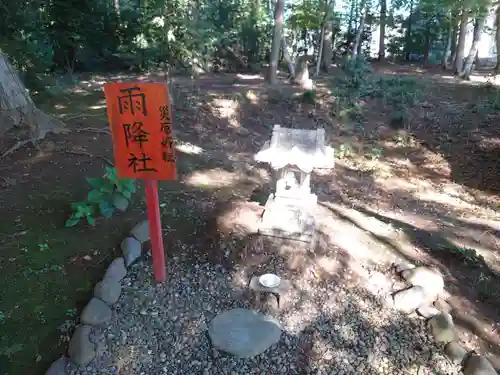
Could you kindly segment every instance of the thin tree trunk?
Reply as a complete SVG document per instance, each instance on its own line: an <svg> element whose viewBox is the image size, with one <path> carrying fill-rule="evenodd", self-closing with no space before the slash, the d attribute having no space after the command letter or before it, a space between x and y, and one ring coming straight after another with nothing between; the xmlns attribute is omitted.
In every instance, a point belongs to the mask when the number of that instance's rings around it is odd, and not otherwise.
<svg viewBox="0 0 500 375"><path fill-rule="evenodd" d="M385 0L380 0L380 25L379 44L379 48L378 57L379 61L383 61L385 58L385 37L386 21L387 5L387 1Z"/></svg>
<svg viewBox="0 0 500 375"><path fill-rule="evenodd" d="M353 47L353 57L357 58L360 54L362 41L362 38L364 27L366 13L365 8L365 2L363 1L360 6L360 18L359 25L357 30L355 39L355 43Z"/></svg>
<svg viewBox="0 0 500 375"><path fill-rule="evenodd" d="M455 60L456 56L457 44L457 40L459 29L459 22L458 18L459 14L458 13L454 13L454 21L452 38L451 51L451 58L450 62L452 65Z"/></svg>
<svg viewBox="0 0 500 375"><path fill-rule="evenodd" d="M284 0L276 0L275 16L274 35L273 37L271 54L270 58L269 77L269 82L273 84L277 82L277 77L278 63L280 51L281 39L283 23L284 5Z"/></svg>
<svg viewBox="0 0 500 375"><path fill-rule="evenodd" d="M500 71L500 4L499 4L496 9L495 20L496 31L495 32L496 52L496 53L497 60L495 68L495 72L497 75Z"/></svg>
<svg viewBox="0 0 500 375"><path fill-rule="evenodd" d="M328 13L328 9L329 5L328 0L325 0L324 13L321 29L321 31L319 43L319 48L317 60L316 65L316 71L315 76L319 76L323 55L324 43L326 28L326 22Z"/></svg>
<svg viewBox="0 0 500 375"><path fill-rule="evenodd" d="M289 53L285 37L282 34L281 42L282 40L283 55L285 60L289 66L290 73L293 79L295 79L295 66L291 57Z"/></svg>
<svg viewBox="0 0 500 375"><path fill-rule="evenodd" d="M405 49L406 53L405 54L405 58L406 60L410 60L410 52L411 54L410 48L410 44L412 36L412 28L413 14L414 0L410 0L410 10L408 18L408 25L405 44Z"/></svg>
<svg viewBox="0 0 500 375"><path fill-rule="evenodd" d="M462 70L459 77L466 79L470 79L470 75L472 72L474 61L478 53L479 46L481 39L482 33L485 25L486 19L486 15L483 15L475 20L473 38L472 44L468 55Z"/></svg>
<svg viewBox="0 0 500 375"><path fill-rule="evenodd" d="M450 17L449 21L447 37L447 42L444 54L443 55L442 63L442 67L445 71L448 67L448 62L450 59L452 52L451 53L454 24L454 20L452 12L450 12L449 17Z"/></svg>
<svg viewBox="0 0 500 375"><path fill-rule="evenodd" d="M425 34L424 53L424 65L428 65L429 60L430 46L431 45L430 40L430 26L428 22L426 25Z"/></svg>
<svg viewBox="0 0 500 375"><path fill-rule="evenodd" d="M465 52L465 44L467 32L467 27L469 15L469 11L468 7L464 7L461 12L460 21L459 36L457 45L456 49L456 53L453 65L455 74L459 74L462 72L463 68Z"/></svg>

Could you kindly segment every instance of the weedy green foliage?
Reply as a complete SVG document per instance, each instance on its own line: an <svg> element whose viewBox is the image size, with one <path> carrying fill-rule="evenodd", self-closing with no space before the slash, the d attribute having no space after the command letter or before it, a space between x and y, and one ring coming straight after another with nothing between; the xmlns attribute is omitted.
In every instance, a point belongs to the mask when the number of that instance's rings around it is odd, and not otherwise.
<svg viewBox="0 0 500 375"><path fill-rule="evenodd" d="M71 207L73 212L66 222L64 227L72 227L78 224L81 219L85 219L91 225L95 225L95 213L98 212L101 216L110 217L115 213L117 208L125 204L126 207L131 199L132 194L136 192L135 180L126 178L118 178L116 168L106 167L106 172L103 177L93 178L85 178L92 188L88 193L86 201L72 203Z"/></svg>
<svg viewBox="0 0 500 375"><path fill-rule="evenodd" d="M362 120L362 108L359 103L371 99L380 101L383 105L391 108L393 112L391 122L395 122L397 127L402 127L407 120L407 109L418 102L422 92L418 83L415 78L402 76L386 76L378 77L374 74L370 63L361 57L345 60L341 67L344 74L335 78L332 83L332 92L336 99L336 104L333 112L339 117L343 119Z"/></svg>

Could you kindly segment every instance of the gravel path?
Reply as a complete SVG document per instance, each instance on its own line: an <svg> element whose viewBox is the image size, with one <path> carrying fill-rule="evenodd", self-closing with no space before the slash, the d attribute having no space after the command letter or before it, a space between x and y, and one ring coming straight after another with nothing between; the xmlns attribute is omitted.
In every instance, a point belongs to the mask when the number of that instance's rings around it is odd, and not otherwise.
<svg viewBox="0 0 500 375"><path fill-rule="evenodd" d="M239 359L212 349L207 333L208 324L215 315L235 307L251 308L248 298L244 298L241 279L243 271L227 271L222 267L207 263L189 263L179 258L171 258L167 266L169 281L160 286L152 284L151 259L133 266L123 282L124 290L119 302L114 306L115 314L109 326L93 332L92 338L98 345L98 356L91 366L84 368L73 368L69 373L74 375L107 374L135 375L190 374L378 374L459 374L458 368L451 363L429 337L423 320L402 315L387 307L382 299L377 298L359 285L318 280L314 276L295 279L289 307L275 316L283 325L281 340L264 353L251 359Z"/></svg>

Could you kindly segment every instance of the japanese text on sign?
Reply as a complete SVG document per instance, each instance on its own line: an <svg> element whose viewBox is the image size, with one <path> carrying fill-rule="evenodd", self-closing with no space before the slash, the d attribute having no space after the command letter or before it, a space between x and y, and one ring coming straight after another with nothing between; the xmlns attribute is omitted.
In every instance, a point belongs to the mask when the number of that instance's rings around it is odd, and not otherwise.
<svg viewBox="0 0 500 375"><path fill-rule="evenodd" d="M176 166L175 145L172 133L172 119L167 87L165 84L155 83L111 83L104 85L108 116L112 133L116 168L120 177L159 180L176 180Z"/></svg>

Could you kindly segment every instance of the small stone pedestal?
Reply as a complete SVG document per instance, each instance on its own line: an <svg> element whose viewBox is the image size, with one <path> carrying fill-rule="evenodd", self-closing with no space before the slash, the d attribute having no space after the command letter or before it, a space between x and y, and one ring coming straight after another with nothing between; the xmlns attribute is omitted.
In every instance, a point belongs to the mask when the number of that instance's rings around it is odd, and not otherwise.
<svg viewBox="0 0 500 375"><path fill-rule="evenodd" d="M282 309L286 302L286 296L292 285L290 281L282 279L279 286L273 288L269 288L262 285L259 281L259 276L252 276L249 286L250 291L254 293L255 297L255 301L258 306L260 302L261 293L270 293L276 297L278 306L278 310Z"/></svg>

